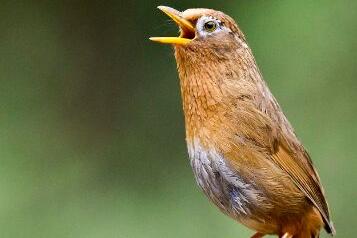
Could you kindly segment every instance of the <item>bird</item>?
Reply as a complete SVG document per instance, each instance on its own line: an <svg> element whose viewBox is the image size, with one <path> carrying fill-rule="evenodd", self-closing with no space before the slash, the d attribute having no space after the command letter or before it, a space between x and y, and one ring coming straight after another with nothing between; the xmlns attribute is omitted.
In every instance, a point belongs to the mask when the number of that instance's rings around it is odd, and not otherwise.
<svg viewBox="0 0 357 238"><path fill-rule="evenodd" d="M308 153L296 135L293 128L263 78L245 36L233 18L220 11L203 8L194 8L181 11L165 6L157 7L179 26L180 34L176 37L150 37L152 41L173 46L179 78L184 117L186 138L189 160L197 183L206 196L225 214L254 231L252 238L258 238L268 235L275 235L281 238L318 238L323 227L331 236L335 233L324 191L318 174Z"/></svg>

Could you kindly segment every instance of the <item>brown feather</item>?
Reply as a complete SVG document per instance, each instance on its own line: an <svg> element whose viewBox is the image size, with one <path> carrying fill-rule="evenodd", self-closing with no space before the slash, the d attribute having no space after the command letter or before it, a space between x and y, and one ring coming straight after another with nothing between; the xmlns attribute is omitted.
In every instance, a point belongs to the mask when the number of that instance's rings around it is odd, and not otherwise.
<svg viewBox="0 0 357 238"><path fill-rule="evenodd" d="M308 162L308 164L312 162L308 159L304 158L304 159L297 158L283 146L279 145L276 151L271 158L278 166L289 174L294 182L304 193L318 209L327 225L327 230L330 232L334 232L333 226L330 222L329 211L327 203L325 199L321 185L315 170L313 168L311 163L308 167L301 161L304 160Z"/></svg>
<svg viewBox="0 0 357 238"><path fill-rule="evenodd" d="M334 234L334 228L330 220L328 207L320 180L309 156L295 134L293 129L263 79L244 35L231 17L221 12L209 9L189 9L179 14L194 25L202 18L208 16L221 22L225 31L205 37L199 36L196 29L196 36L188 45L175 45L175 55L179 75L186 129L186 140L191 151L190 155L196 178L206 194L223 212L262 234L276 234L282 237L297 237L306 238L317 237L323 224L328 232ZM232 200L240 200L239 206L245 205L240 212L235 209ZM231 194L232 187L236 193Z"/></svg>

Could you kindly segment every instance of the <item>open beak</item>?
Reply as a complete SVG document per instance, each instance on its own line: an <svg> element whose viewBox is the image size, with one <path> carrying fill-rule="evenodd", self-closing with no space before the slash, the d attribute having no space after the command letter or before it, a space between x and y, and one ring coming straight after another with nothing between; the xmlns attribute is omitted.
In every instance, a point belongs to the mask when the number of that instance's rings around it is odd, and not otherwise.
<svg viewBox="0 0 357 238"><path fill-rule="evenodd" d="M194 38L195 34L195 29L191 22L190 22L182 17L180 12L172 8L164 6L159 6L158 8L171 18L180 28L181 33L179 37L153 37L149 38L150 40L161 43L167 44L171 44L184 45L189 43Z"/></svg>

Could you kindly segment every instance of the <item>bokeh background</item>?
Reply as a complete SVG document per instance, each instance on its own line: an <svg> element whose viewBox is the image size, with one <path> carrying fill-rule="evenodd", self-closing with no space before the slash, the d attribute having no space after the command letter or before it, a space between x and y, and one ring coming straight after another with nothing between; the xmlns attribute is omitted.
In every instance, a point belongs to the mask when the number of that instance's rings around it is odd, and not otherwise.
<svg viewBox="0 0 357 238"><path fill-rule="evenodd" d="M187 158L184 137L184 128L177 74L171 48L147 41L149 36L169 36L177 33L177 27L156 9L156 5L168 5L182 10L191 7L207 7L222 10L235 18L245 33L266 80L310 153L318 169L327 193L338 237L354 237L357 232L356 220L357 150L357 65L357 1L299 1L287 0L223 1L203 0L159 1L147 0L67 1L54 0L50 1L0 1L0 237L27 237L79 238L116 237L122 238L195 237L248 237L253 233L222 214L210 204L195 184Z"/></svg>

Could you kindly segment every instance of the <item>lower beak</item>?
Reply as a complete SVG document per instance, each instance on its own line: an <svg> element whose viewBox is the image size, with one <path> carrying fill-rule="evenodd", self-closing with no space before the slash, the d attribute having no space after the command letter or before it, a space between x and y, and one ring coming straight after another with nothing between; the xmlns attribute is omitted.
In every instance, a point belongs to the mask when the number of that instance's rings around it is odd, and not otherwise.
<svg viewBox="0 0 357 238"><path fill-rule="evenodd" d="M180 27L181 33L179 37L153 37L149 38L150 40L161 43L167 44L171 44L184 45L189 43L193 40L189 38L185 38L185 36L194 36L195 34L195 29L191 22L190 22L182 17L180 12L172 8L164 6L159 6L158 8L171 18Z"/></svg>

